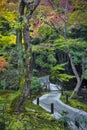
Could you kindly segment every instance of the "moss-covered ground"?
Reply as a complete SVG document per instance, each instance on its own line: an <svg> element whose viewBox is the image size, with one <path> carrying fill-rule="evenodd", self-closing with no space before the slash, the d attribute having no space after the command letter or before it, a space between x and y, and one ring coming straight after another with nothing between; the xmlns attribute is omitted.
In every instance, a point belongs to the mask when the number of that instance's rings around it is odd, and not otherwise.
<svg viewBox="0 0 87 130"><path fill-rule="evenodd" d="M78 100L78 98L72 98L74 99L69 99L68 104L70 106L75 107L73 108L78 108L79 109L87 112L87 104L84 103ZM65 91L63 95L62 95L60 99L66 104L66 96L67 94L69 98L70 96L72 92L73 91Z"/></svg>
<svg viewBox="0 0 87 130"><path fill-rule="evenodd" d="M62 123L54 119L51 115L51 114L42 109L40 106L35 105L30 102L30 101L29 99L25 105L25 109L26 107L25 111L18 113L20 114L16 113L15 113L11 111L10 110L10 104L13 99L17 96L17 92L13 91L0 90L0 130L65 130L65 129L62 124Z"/></svg>

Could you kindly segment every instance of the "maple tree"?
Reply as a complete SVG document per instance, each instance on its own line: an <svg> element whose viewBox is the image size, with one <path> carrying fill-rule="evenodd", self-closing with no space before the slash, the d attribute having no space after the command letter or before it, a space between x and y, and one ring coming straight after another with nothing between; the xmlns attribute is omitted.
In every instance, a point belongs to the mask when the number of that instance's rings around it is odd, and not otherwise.
<svg viewBox="0 0 87 130"><path fill-rule="evenodd" d="M74 5L74 10L69 19L69 22L75 26L73 27L77 27L83 25L87 26L87 19L86 21L87 15L87 1L85 0L78 0L74 1L76 0L71 0L73 7Z"/></svg>

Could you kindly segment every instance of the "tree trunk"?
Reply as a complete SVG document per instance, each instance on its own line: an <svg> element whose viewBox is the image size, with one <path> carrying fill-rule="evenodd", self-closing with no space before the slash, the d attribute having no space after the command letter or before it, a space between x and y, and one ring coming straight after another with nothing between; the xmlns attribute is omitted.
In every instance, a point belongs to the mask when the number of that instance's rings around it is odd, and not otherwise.
<svg viewBox="0 0 87 130"><path fill-rule="evenodd" d="M29 12L30 13L26 14L25 20L24 23L25 21L23 32L24 41L25 51L25 69L24 73L25 75L24 90L22 100L22 104L24 104L26 102L29 95L29 93L31 98L30 86L31 86L32 75L32 71L33 67L32 69L33 65L32 64L33 60L32 51L32 47L30 43L31 42L30 33L29 26L30 20L32 16L33 13L39 4L40 2L40 0L33 0L33 2L29 2L25 0L24 0L25 4L28 8L27 8Z"/></svg>
<svg viewBox="0 0 87 130"><path fill-rule="evenodd" d="M20 18L19 19L20 25L22 22L22 18L24 14L24 21L25 19L24 24L23 30L24 42L24 52L23 54L22 43L22 28L19 28L17 31L17 43L18 53L19 51L18 56L18 64L19 80L19 88L20 86L18 97L16 97L13 101L11 105L13 107L14 111L18 111L19 112L22 108L23 107L24 109L24 104L27 100L28 96L30 93L30 88L32 76L32 48L30 43L31 41L29 27L29 21L31 18L33 13L39 4L40 0L36 0L30 1L29 2L26 0L20 0L19 11ZM26 6L26 11L25 9ZM25 63L24 61L25 59Z"/></svg>
<svg viewBox="0 0 87 130"><path fill-rule="evenodd" d="M18 56L18 75L19 85L18 96L14 99L13 100L11 104L11 110L14 111L20 111L20 107L21 101L22 98L21 98L23 95L23 91L25 78L24 73L24 67L23 56L23 52L22 37L22 28L20 27L21 28L17 28L16 33L16 41ZM22 17L24 14L24 9L25 5L23 1L23 0L20 2L19 9L19 16L18 21L20 24L21 26L23 19L22 21Z"/></svg>
<svg viewBox="0 0 87 130"><path fill-rule="evenodd" d="M85 71L85 69L84 65L85 57L87 50L85 49L82 56L82 74L80 79L80 76L79 78L77 74L76 78L77 76L77 83L75 88L70 98L71 98L78 93L80 87L84 78L85 73L84 75Z"/></svg>
<svg viewBox="0 0 87 130"><path fill-rule="evenodd" d="M77 71L74 63L71 55L69 51L68 54L70 62L72 69L77 81L77 83L73 93L72 92L71 99L74 95L74 93L78 94L77 93L80 87L82 82L80 77Z"/></svg>
<svg viewBox="0 0 87 130"><path fill-rule="evenodd" d="M77 80L77 83L74 90L73 91L70 97L70 99L76 96L82 83L82 81L81 80Z"/></svg>
<svg viewBox="0 0 87 130"><path fill-rule="evenodd" d="M29 28L28 24L25 24L23 32L24 38L25 52L26 56L25 63L25 77L24 90L24 94L23 99L25 103L29 94L30 94L31 97L30 87L32 78L32 68L33 64L32 66L33 59L32 52L32 47L30 43L31 41Z"/></svg>

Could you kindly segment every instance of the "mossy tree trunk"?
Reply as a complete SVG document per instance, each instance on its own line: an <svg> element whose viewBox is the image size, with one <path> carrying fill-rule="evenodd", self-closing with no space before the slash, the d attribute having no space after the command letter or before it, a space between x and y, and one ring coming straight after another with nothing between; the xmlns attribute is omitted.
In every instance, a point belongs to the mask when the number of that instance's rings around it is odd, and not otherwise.
<svg viewBox="0 0 87 130"><path fill-rule="evenodd" d="M18 111L18 112L24 108L24 104L27 100L28 96L30 93L30 88L32 76L32 47L30 43L31 42L29 26L29 22L33 14L33 13L39 4L40 0L33 0L32 2L27 0L20 0L19 11L19 24L22 25L22 22L24 26L17 29L17 43L18 59L18 64L19 80L19 87L20 87L19 89L18 96L13 100L11 106L13 110L14 108L14 111ZM24 39L24 47L22 43L22 38L25 38ZM26 7L26 11L25 9ZM23 34L23 37L22 36Z"/></svg>
<svg viewBox="0 0 87 130"><path fill-rule="evenodd" d="M23 83L22 79L23 81L24 69L23 56L23 50L22 37L22 26L18 27L20 28L17 27L16 34L16 42L17 46L18 60L18 70L19 80L19 84L20 88L24 86L23 85L22 81ZM18 22L21 26L23 20L22 17L24 14L24 8L25 6L23 2L21 4L20 2L19 11L19 15Z"/></svg>
<svg viewBox="0 0 87 130"><path fill-rule="evenodd" d="M25 4L24 5L23 1L21 1L19 7L19 15L18 22L20 26L20 27L17 27L16 32L16 43L17 47L18 59L18 75L19 85L18 96L12 101L11 106L12 110L15 111L19 111L20 106L21 102L21 99L23 95L23 90L25 78L24 73L24 66L23 55L23 51L22 36L22 26L21 26L23 21L23 18L22 18L24 14L24 10Z"/></svg>

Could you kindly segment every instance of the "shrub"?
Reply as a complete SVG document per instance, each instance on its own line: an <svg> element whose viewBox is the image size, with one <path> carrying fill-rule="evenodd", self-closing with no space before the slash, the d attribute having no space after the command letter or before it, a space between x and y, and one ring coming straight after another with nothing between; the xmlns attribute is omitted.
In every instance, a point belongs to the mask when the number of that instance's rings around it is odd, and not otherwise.
<svg viewBox="0 0 87 130"><path fill-rule="evenodd" d="M31 87L31 91L33 94L41 91L43 87L40 83L39 80L39 79L40 78L34 77L32 79Z"/></svg>

